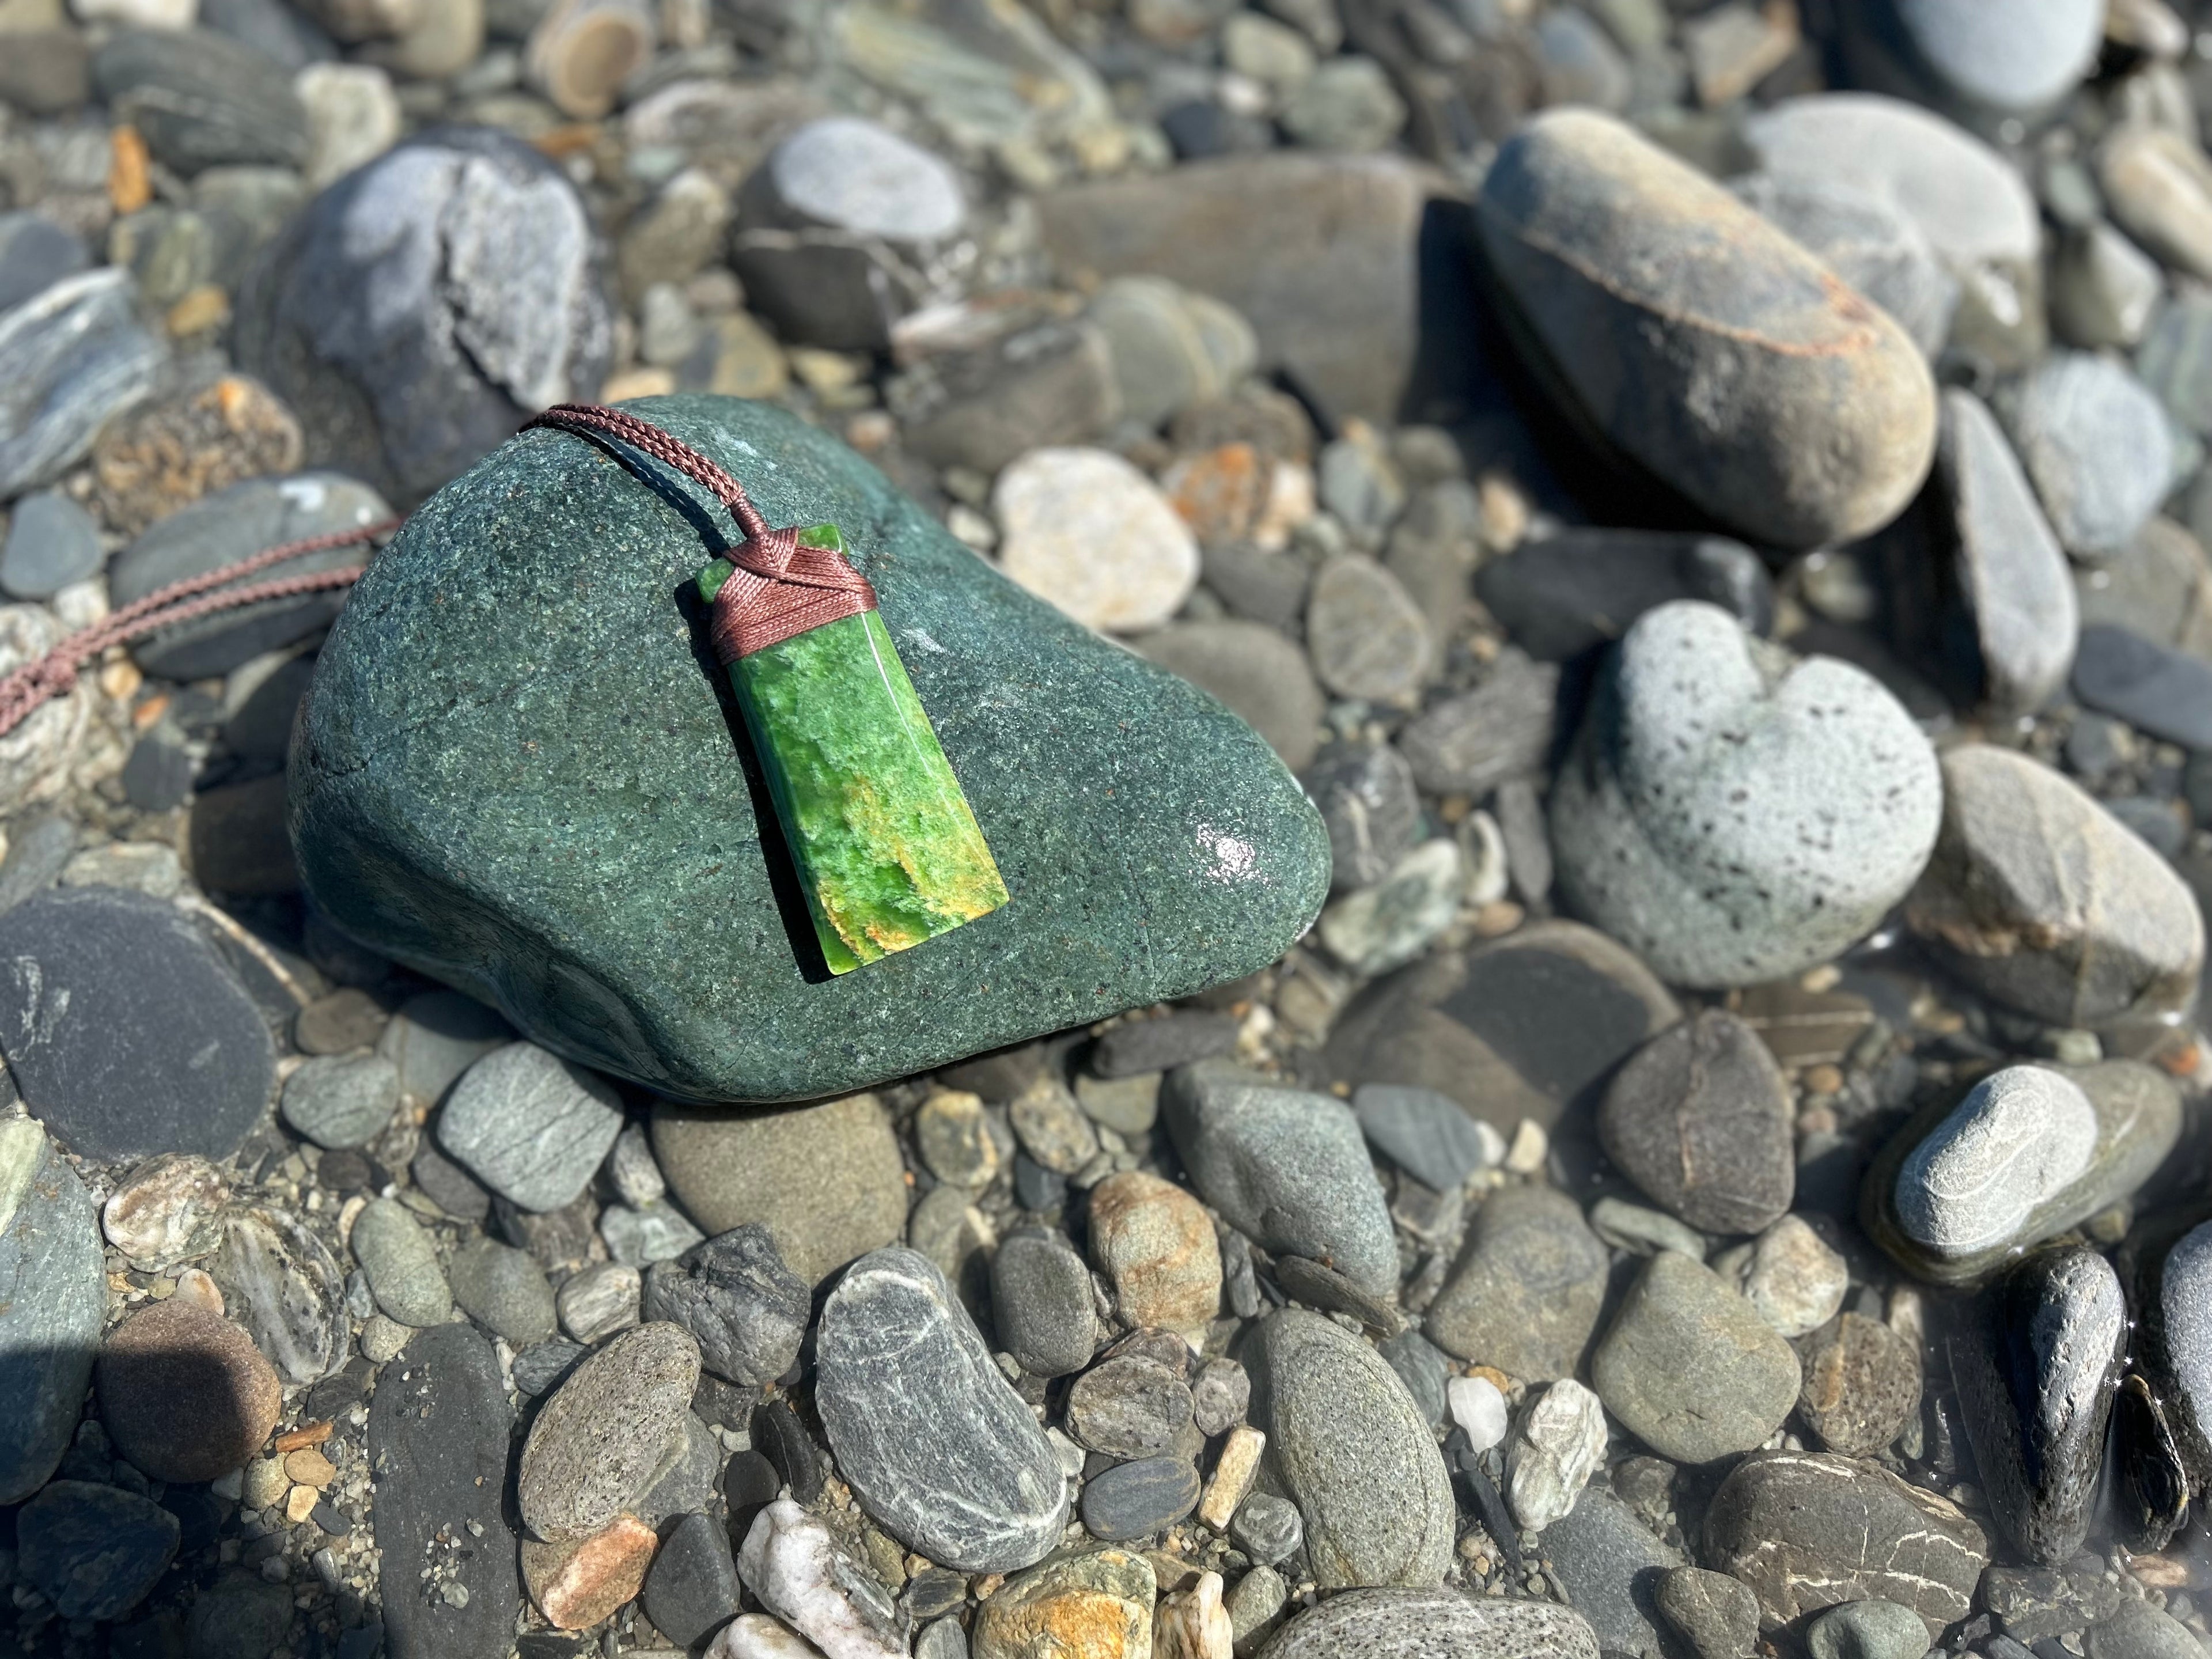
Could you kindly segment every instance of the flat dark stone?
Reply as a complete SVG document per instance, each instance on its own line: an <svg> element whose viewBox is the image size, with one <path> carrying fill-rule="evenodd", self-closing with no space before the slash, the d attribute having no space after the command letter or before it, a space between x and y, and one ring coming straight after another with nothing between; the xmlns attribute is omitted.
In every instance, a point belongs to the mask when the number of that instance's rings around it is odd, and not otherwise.
<svg viewBox="0 0 2212 1659"><path fill-rule="evenodd" d="M1158 1456L1117 1464L1087 1481L1083 1490L1080 1510L1085 1527L1094 1536L1109 1542L1131 1540L1159 1533L1189 1513L1197 1502L1201 1486L1197 1469L1185 1458Z"/></svg>
<svg viewBox="0 0 2212 1659"><path fill-rule="evenodd" d="M177 1151L222 1159L237 1150L259 1116L274 1085L275 1049L269 1029L238 978L185 912L167 902L118 889L85 886L40 894L0 916L0 960L9 963L10 1003L0 1024L0 1048L31 1112L74 1152L109 1161Z"/></svg>
<svg viewBox="0 0 2212 1659"><path fill-rule="evenodd" d="M597 447L551 430L526 433L421 510L356 590L321 655L292 766L292 821L303 883L324 914L368 945L491 1002L545 1047L672 1096L712 1102L806 1098L849 1090L1238 977L1273 959L1304 930L1327 890L1329 853L1317 813L1261 738L1188 684L1108 643L1001 579L836 440L769 405L694 395L641 401L634 409L744 475L772 522L834 520L843 527L1013 896L983 919L831 981L816 969L786 854L759 806L748 745L684 592L723 532L694 495L651 486Z"/></svg>
<svg viewBox="0 0 2212 1659"><path fill-rule="evenodd" d="M1088 1066L1093 1076L1106 1079L1134 1076L1229 1054L1235 1049L1237 1023L1225 1014L1181 1011L1159 1018L1133 1020L1116 1026L1097 1040Z"/></svg>
<svg viewBox="0 0 2212 1659"><path fill-rule="evenodd" d="M720 1524L705 1514L696 1512L684 1516L666 1535L648 1571L641 1595L641 1606L655 1627L675 1644L688 1648L698 1644L739 1610L740 1586L727 1536Z"/></svg>
<svg viewBox="0 0 2212 1659"><path fill-rule="evenodd" d="M1619 638L1643 612L1670 601L1692 599L1729 610L1750 631L1765 635L1773 625L1773 586L1758 555L1739 542L1723 538L1680 532L1573 527L1545 539L1524 541L1510 556L1486 562L1475 573L1476 594L1522 649L1538 660L1564 661Z"/></svg>
<svg viewBox="0 0 2212 1659"><path fill-rule="evenodd" d="M131 1610L150 1591L177 1552L181 1531L177 1518L147 1498L112 1486L75 1480L56 1480L21 1509L15 1522L21 1580L45 1594L62 1618L71 1620L115 1620Z"/></svg>
<svg viewBox="0 0 2212 1659"><path fill-rule="evenodd" d="M376 1539L384 1563L384 1613L388 1659L474 1659L509 1647L521 1601L515 1536L505 1517L512 1418L490 1344L466 1324L451 1324L418 1331L398 1358L384 1367L370 1411L368 1449L374 1492ZM455 1581L467 1590L465 1604L457 1606L441 1592Z"/></svg>
<svg viewBox="0 0 2212 1659"><path fill-rule="evenodd" d="M2145 732L2193 750L2212 749L2212 665L2109 623L2082 628L2072 673L2073 693L2086 706L2123 720Z"/></svg>

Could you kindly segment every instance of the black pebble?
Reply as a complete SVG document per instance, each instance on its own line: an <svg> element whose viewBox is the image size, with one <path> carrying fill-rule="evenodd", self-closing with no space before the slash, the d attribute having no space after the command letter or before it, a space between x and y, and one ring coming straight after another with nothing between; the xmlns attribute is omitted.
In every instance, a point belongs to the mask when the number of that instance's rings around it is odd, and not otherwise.
<svg viewBox="0 0 2212 1659"><path fill-rule="evenodd" d="M722 1528L703 1513L684 1515L668 1534L654 1559L642 1589L641 1603L653 1625L678 1645L689 1648L702 1641L739 1610L739 1584L728 1540Z"/></svg>
<svg viewBox="0 0 2212 1659"><path fill-rule="evenodd" d="M756 1448L765 1454L799 1504L811 1504L822 1491L823 1479L815 1445L789 1405L779 1399L763 1401L754 1412L750 1434Z"/></svg>

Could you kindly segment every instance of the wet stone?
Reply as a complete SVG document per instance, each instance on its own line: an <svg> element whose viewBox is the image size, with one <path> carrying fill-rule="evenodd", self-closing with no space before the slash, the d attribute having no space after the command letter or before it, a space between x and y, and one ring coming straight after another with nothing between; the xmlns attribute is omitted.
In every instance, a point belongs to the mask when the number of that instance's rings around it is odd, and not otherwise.
<svg viewBox="0 0 2212 1659"><path fill-rule="evenodd" d="M646 1320L671 1320L689 1330L699 1344L702 1366L736 1384L757 1386L774 1382L795 1364L809 1320L811 1304L805 1284L785 1267L767 1227L753 1223L692 1247L674 1260L655 1262L644 1277L642 1310Z"/></svg>
<svg viewBox="0 0 2212 1659"><path fill-rule="evenodd" d="M1913 1345L1883 1323L1851 1311L1815 1334L1801 1351L1804 1377L1798 1410L1807 1426L1827 1449L1849 1455L1871 1456L1890 1445L1919 1408L1922 1392L1921 1366Z"/></svg>
<svg viewBox="0 0 2212 1659"><path fill-rule="evenodd" d="M1717 1010L1700 1012L1653 1039L1626 1064L1609 1085L1599 1116L1599 1134L1608 1154L1645 1193L1693 1227L1722 1234L1759 1232L1788 1209L1795 1188L1794 1114L1785 1079L1766 1048L1752 1030L1733 1014Z"/></svg>
<svg viewBox="0 0 2212 1659"><path fill-rule="evenodd" d="M516 1491L522 1520L533 1534L550 1542L589 1537L641 1501L685 1431L689 1402L699 1373L699 1347L686 1331L672 1323L657 1322L630 1330L598 1350L563 1382L539 1410L521 1453Z"/></svg>
<svg viewBox="0 0 2212 1659"><path fill-rule="evenodd" d="M842 1473L869 1511L893 1536L935 1561L971 1571L1005 1571L1034 1563L1057 1540L1066 1515L1066 1493L1056 1456L1025 1405L998 1371L980 1335L939 1273L916 1252L895 1247L874 1252L847 1273L824 1303L817 1332L816 1403Z"/></svg>
<svg viewBox="0 0 2212 1659"><path fill-rule="evenodd" d="M1532 1186L1503 1188L1486 1201L1470 1227L1467 1253L1426 1315L1427 1336L1446 1352L1532 1382L1573 1375L1595 1326L1604 1297L1608 1258L1571 1200L1550 1188Z"/></svg>

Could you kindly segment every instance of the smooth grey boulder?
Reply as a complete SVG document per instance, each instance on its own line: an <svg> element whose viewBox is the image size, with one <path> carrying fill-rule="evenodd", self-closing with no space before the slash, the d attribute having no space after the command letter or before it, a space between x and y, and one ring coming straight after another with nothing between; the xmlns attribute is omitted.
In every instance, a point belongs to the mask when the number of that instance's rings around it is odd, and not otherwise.
<svg viewBox="0 0 2212 1659"><path fill-rule="evenodd" d="M0 1440L0 1504L18 1504L38 1490L54 1472L76 1428L101 1331L106 1300L104 1257L94 1205L76 1175L35 1121L18 1119L0 1125L0 1420L8 1425Z"/></svg>
<svg viewBox="0 0 2212 1659"><path fill-rule="evenodd" d="M1517 343L1576 417L1649 475L1736 531L1771 544L1803 549L1856 538L1888 523L1919 489L1933 455L1936 390L1925 360L1902 326L1727 190L1610 117L1571 108L1536 116L1502 147L1477 196L1475 219L1482 249Z"/></svg>
<svg viewBox="0 0 2212 1659"><path fill-rule="evenodd" d="M1322 1261L1371 1294L1388 1297L1397 1288L1398 1259L1387 1207L1356 1116L1346 1104L1331 1097L1282 1088L1221 1062L1204 1062L1172 1072L1162 1092L1164 1124L1199 1193L1228 1221L1265 1249Z"/></svg>
<svg viewBox="0 0 2212 1659"><path fill-rule="evenodd" d="M893 1536L937 1562L969 1572L1010 1571L1033 1565L1058 1543L1069 1511L1066 1486L1055 1453L1025 1403L999 1371L981 1335L939 1270L915 1250L893 1245L854 1263L825 1299L817 1330L815 1402L842 1473L870 1514Z"/></svg>
<svg viewBox="0 0 2212 1659"><path fill-rule="evenodd" d="M1314 1577L1324 1589L1363 1586L1425 1587L1439 1583L1451 1563L1455 1514L1450 1481L1427 1420L1395 1370L1363 1340L1318 1314L1287 1308L1268 1316L1247 1340L1242 1357L1252 1380L1250 1419L1268 1436L1262 1468L1299 1508Z"/></svg>
<svg viewBox="0 0 2212 1659"><path fill-rule="evenodd" d="M1759 1447L1778 1429L1797 1401L1802 1377L1797 1355L1750 1303L1701 1261L1665 1249L1655 1255L1624 1300L1610 1328L1592 1355L1589 1374L1607 1411L1661 1455L1680 1463L1701 1464Z"/></svg>
<svg viewBox="0 0 2212 1659"><path fill-rule="evenodd" d="M1826 656L1801 659L1747 635L1732 616L1713 605L1680 601L1644 614L1612 658L1551 795L1550 814L1559 882L1574 908L1638 953L1662 979L1698 987L1739 986L1784 976L1830 959L1871 930L1919 876L1935 842L1943 800L1935 753L1907 712L1883 686L1858 668Z"/></svg>
<svg viewBox="0 0 2212 1659"><path fill-rule="evenodd" d="M1448 1589L1361 1589L1330 1597L1288 1621L1260 1651L1261 1659L1598 1659L1599 1644L1588 1622L1574 1611L1547 1601L1474 1598Z"/></svg>

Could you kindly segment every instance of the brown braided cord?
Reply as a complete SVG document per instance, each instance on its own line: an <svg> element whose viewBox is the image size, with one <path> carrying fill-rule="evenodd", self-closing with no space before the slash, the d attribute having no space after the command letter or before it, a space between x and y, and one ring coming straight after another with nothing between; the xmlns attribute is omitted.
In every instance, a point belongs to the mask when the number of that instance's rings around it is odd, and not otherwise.
<svg viewBox="0 0 2212 1659"><path fill-rule="evenodd" d="M718 659L725 665L827 623L878 608L873 586L838 551L799 546L797 527L770 528L738 481L712 459L660 428L622 410L591 404L562 404L548 409L525 425L611 438L665 464L704 486L724 504L745 538L723 556L736 568L714 596L708 633Z"/></svg>
<svg viewBox="0 0 2212 1659"><path fill-rule="evenodd" d="M0 678L0 736L4 736L49 699L69 691L84 665L110 647L205 616L261 602L347 586L358 579L365 567L355 566L278 578L236 587L225 586L282 562L317 552L361 543L398 529L402 520L392 519L356 528L286 543L209 572L172 583L117 611L100 623L70 635L40 658Z"/></svg>

